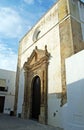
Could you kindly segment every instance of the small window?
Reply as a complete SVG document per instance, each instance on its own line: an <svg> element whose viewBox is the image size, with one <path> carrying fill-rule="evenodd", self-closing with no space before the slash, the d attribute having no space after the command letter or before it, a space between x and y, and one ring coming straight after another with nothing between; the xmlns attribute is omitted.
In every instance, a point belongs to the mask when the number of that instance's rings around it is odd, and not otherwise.
<svg viewBox="0 0 84 130"><path fill-rule="evenodd" d="M38 40L39 35L41 31L38 29L37 28L34 32L33 36L33 40L34 42Z"/></svg>
<svg viewBox="0 0 84 130"><path fill-rule="evenodd" d="M0 91L5 91L5 87L0 86Z"/></svg>
<svg viewBox="0 0 84 130"><path fill-rule="evenodd" d="M8 92L6 91L8 91L8 87L4 87L0 86L0 91Z"/></svg>

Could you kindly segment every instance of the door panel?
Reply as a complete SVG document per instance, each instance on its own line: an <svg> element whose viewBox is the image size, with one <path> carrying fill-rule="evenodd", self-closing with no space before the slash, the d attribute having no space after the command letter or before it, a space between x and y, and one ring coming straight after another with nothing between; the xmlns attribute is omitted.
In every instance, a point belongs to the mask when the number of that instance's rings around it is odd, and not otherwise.
<svg viewBox="0 0 84 130"><path fill-rule="evenodd" d="M0 113L3 113L4 109L4 105L5 97L4 96L0 96Z"/></svg>
<svg viewBox="0 0 84 130"><path fill-rule="evenodd" d="M40 92L41 94L40 89L40 78L37 76L36 76L33 81L33 85L32 94L32 118L38 120L40 112L40 101L41 96Z"/></svg>

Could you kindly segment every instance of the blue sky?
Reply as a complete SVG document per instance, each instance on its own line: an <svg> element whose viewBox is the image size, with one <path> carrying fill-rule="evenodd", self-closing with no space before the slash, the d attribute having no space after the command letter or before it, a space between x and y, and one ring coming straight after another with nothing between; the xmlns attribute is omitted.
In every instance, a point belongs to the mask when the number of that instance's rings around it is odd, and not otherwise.
<svg viewBox="0 0 84 130"><path fill-rule="evenodd" d="M56 1L57 0L0 0L0 69L15 70L16 70L17 58L18 49L18 45L20 40L25 34L38 20Z"/></svg>
<svg viewBox="0 0 84 130"><path fill-rule="evenodd" d="M44 13L57 1L55 0L0 0L0 69L16 70L17 59L18 45L20 40L31 27L35 24Z"/></svg>

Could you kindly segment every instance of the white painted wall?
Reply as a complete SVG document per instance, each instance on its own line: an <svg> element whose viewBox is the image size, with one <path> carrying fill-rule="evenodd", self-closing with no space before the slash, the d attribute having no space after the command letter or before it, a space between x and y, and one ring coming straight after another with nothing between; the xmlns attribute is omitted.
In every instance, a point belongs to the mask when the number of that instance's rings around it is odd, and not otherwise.
<svg viewBox="0 0 84 130"><path fill-rule="evenodd" d="M56 94L54 93L55 94L50 93L52 94L48 94L48 124L53 125L51 126L62 127L60 128L64 127L62 125L62 111L60 105L60 99L58 99Z"/></svg>
<svg viewBox="0 0 84 130"><path fill-rule="evenodd" d="M20 112L21 115L22 111L22 107L24 96L24 70L21 70L20 74L19 85L19 89L18 98L17 111L17 117Z"/></svg>
<svg viewBox="0 0 84 130"><path fill-rule="evenodd" d="M69 58L66 59L66 75L67 91L67 103L63 108L63 119L64 123L63 121L64 127L65 129L63 130L84 130L84 50L74 55Z"/></svg>
<svg viewBox="0 0 84 130"><path fill-rule="evenodd" d="M4 113L5 113L9 114L11 110L13 110L14 105L15 91L15 82L16 76L16 72L11 71L7 70L4 70L0 69L0 79L6 79L6 87L8 87L8 91L6 92L4 92L0 91L0 96L5 96L5 100L4 109Z"/></svg>

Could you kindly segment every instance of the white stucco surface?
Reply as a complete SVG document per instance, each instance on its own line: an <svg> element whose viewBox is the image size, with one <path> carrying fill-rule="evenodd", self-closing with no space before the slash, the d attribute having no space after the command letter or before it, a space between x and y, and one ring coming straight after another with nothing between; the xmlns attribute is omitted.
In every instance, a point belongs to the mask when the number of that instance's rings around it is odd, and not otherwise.
<svg viewBox="0 0 84 130"><path fill-rule="evenodd" d="M17 117L20 112L21 115L22 111L22 107L24 96L24 72L25 71L21 70L20 74L20 78L19 81L20 79L19 89L18 98L17 111Z"/></svg>
<svg viewBox="0 0 84 130"><path fill-rule="evenodd" d="M71 58L66 59L66 77L67 81L66 79L67 85L67 103L63 108L63 115L64 127L65 129L63 130L84 130L84 50L80 52L70 57Z"/></svg>
<svg viewBox="0 0 84 130"><path fill-rule="evenodd" d="M8 88L8 91L7 92L3 91L0 91L0 96L4 96L5 97L4 108L4 113L9 114L11 110L12 111L13 111L14 105L15 91L15 86L16 72L11 71L7 70L4 70L0 69L0 79L5 79L6 81L6 86L4 86Z"/></svg>
<svg viewBox="0 0 84 130"><path fill-rule="evenodd" d="M57 99L57 98L56 94L48 94L48 124L49 124L53 126L59 127L60 125L61 129L63 127L62 124L62 118L60 118L62 114L61 112L62 112L60 105L60 99Z"/></svg>

